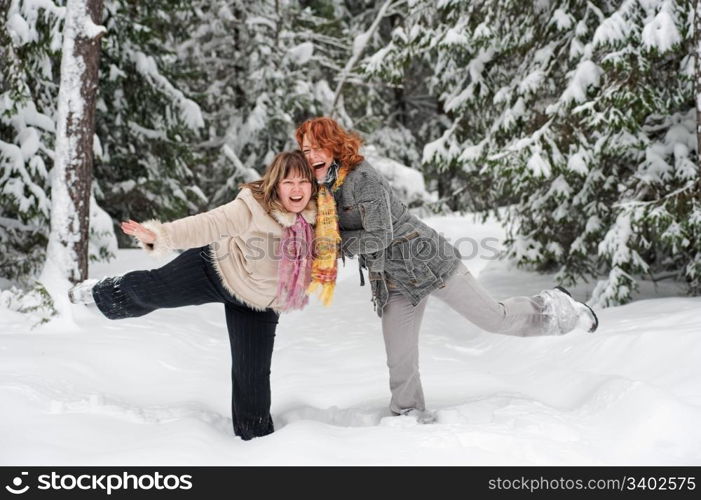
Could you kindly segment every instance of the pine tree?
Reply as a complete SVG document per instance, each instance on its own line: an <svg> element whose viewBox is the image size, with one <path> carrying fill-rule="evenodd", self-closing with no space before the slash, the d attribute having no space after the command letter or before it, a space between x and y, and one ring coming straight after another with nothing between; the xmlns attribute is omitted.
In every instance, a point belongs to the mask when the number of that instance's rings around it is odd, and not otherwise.
<svg viewBox="0 0 701 500"><path fill-rule="evenodd" d="M196 148L205 124L199 104L186 90L188 80L194 77L178 53L178 47L189 35L180 17L190 9L188 1L153 0L148 2L133 2L126 0L106 0L104 25L108 30L103 42L100 90L97 107L96 131L99 141L95 167L96 197L111 216L115 224L128 218L143 220L154 217L169 220L200 211L208 202L193 169L202 159ZM116 233L124 246L134 242L117 229Z"/></svg>
<svg viewBox="0 0 701 500"><path fill-rule="evenodd" d="M159 69L172 64L175 43L162 40L169 32L178 33L177 26L171 26L173 2L162 2L163 11L150 10L151 17L144 15L139 4L125 0L107 0L105 23L109 28L102 45L108 49L101 61L101 84L97 115L97 134L94 141L96 162L94 193L110 212L113 219L91 198L90 205L90 260L110 258L116 249L114 222L125 216L152 216L162 207L165 217L183 215L206 203L205 197L192 182L193 176L186 163L191 161L192 142L202 124L198 106L169 81ZM39 310L42 322L51 312L50 300L43 289L34 285L36 274L45 262L52 197L48 173L53 168L55 123L64 8L61 3L31 0L14 0L2 5L0 29L4 64L0 67L2 86L0 97L0 202L0 239L4 250L0 258L4 288L15 284L20 287L3 292L3 304L17 310Z"/></svg>
<svg viewBox="0 0 701 500"><path fill-rule="evenodd" d="M191 17L185 19L191 38L180 46L180 53L195 76L189 83L190 93L199 96L207 129L207 136L198 149L205 159L196 168L211 206L228 201L236 195L238 183L258 177L275 153L296 146L293 137L294 128L308 116L322 114L324 109L330 109L332 97L328 75L340 70L335 60L338 52L344 50L338 21L333 15L333 5L318 1L305 8L296 2L280 2L269 0L253 3L236 0L220 0L195 2Z"/></svg>
<svg viewBox="0 0 701 500"><path fill-rule="evenodd" d="M54 118L59 54L60 55L62 10L51 2L39 3L26 0L14 0L0 4L0 59L3 63L0 67L0 207L0 270L1 277L23 286L31 285L31 277L44 262L50 215L50 190L48 172L51 166L55 128Z"/></svg>
<svg viewBox="0 0 701 500"><path fill-rule="evenodd" d="M451 11L435 2L413 0L406 2L397 2L382 31L383 35L376 47L376 51L364 60L364 73L371 81L385 86L389 92L385 92L382 100L387 105L377 108L374 121L383 123L370 135L370 140L379 145L381 153L421 169L426 179L439 194L441 200L432 207L436 211L461 209L467 207L461 194L465 192L466 175L452 162L443 157L435 158L429 147L424 148L425 144L433 141L450 127L455 118L445 112L438 87L441 78L447 76L435 74L440 66L438 44L442 36L442 22ZM471 209L483 208L473 203ZM476 187L473 177L471 187Z"/></svg>
<svg viewBox="0 0 701 500"><path fill-rule="evenodd" d="M452 196L460 207L476 209L510 203L508 254L517 261L544 270L559 270L558 278L565 282L607 273L594 292L596 303L606 305L629 301L639 275L669 271L688 281L690 291L698 293L699 228L698 223L699 176L696 167L696 141L689 141L693 127L690 63L693 12L689 4L667 1L607 3L573 0L561 3L504 1L466 2L432 2L417 0L411 2L402 28L383 51L383 71L397 71L416 59L433 62L433 75L429 84L450 121L441 136L424 148L424 159L429 169L455 175L442 194Z"/></svg>

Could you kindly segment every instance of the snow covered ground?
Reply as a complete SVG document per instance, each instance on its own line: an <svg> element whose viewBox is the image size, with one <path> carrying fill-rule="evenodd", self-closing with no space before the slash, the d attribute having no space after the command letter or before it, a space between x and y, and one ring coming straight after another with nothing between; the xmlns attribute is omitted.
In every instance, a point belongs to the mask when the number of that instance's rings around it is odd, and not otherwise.
<svg viewBox="0 0 701 500"><path fill-rule="evenodd" d="M519 465L606 464L700 465L701 455L701 298L681 298L673 282L657 289L646 283L637 302L600 311L601 328L593 335L579 330L563 337L526 339L495 335L480 331L436 300L429 302L421 338L422 375L429 408L437 411L438 423L422 426L410 417L391 417L388 412L389 388L379 321L372 310L368 287L359 287L356 263L351 260L341 272L335 303L329 310L314 304L304 311L282 316L276 342L272 375L274 434L245 443L232 435L230 417L229 347L221 304L160 311L134 320L108 321L92 309L74 305L74 321L56 321L31 331L24 316L0 310L0 465L191 465L330 464ZM428 220L433 227L458 242L470 268L497 297L531 293L553 286L552 277L514 270L506 263L489 259L503 234L495 223L477 224L469 217L445 217ZM116 262L92 266L93 277L159 266L138 250L120 250ZM580 298L592 292L593 282L573 289ZM481 256L472 251L474 241L483 243Z"/></svg>

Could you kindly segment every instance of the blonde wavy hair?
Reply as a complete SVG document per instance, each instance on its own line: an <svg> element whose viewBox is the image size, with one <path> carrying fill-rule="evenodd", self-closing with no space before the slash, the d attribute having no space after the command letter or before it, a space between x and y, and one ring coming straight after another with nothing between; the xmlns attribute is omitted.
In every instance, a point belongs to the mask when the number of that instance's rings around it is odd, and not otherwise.
<svg viewBox="0 0 701 500"><path fill-rule="evenodd" d="M297 176L309 180L312 186L312 198L314 198L318 190L316 179L313 171L302 152L297 150L278 153L273 160L267 167L261 179L253 182L242 184L240 188L249 188L252 192L253 196L262 204L266 211L270 213L274 210L285 212L286 210L279 199L277 188L281 181L286 178L292 176Z"/></svg>

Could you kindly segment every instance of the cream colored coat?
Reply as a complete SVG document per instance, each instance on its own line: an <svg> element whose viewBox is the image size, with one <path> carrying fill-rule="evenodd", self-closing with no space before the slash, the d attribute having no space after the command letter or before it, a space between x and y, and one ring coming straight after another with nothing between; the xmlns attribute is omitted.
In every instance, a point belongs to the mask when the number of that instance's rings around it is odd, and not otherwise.
<svg viewBox="0 0 701 500"><path fill-rule="evenodd" d="M250 189L244 187L234 201L209 211L166 223L155 220L146 221L142 224L157 235L154 245L139 245L154 256L163 256L176 249L186 249L210 245L210 256L225 288L236 298L253 309L260 310L268 308L277 309L276 294L278 279L279 245L284 229L294 224L296 213L273 211L269 214L254 197ZM315 224L316 204L311 200L302 215L309 224Z"/></svg>

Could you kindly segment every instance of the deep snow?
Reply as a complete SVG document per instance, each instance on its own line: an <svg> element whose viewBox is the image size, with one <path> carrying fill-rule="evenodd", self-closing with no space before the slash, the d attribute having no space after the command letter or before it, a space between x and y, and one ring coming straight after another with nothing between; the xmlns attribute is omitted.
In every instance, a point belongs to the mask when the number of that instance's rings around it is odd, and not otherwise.
<svg viewBox="0 0 701 500"><path fill-rule="evenodd" d="M221 304L158 311L142 318L109 322L94 309L73 305L74 320L58 320L32 330L26 317L3 309L0 315L0 465L137 465L387 464L518 465L609 464L701 465L701 298L674 297L681 292L672 282L656 288L646 282L637 301L628 305L598 311L602 327L593 335L578 330L566 336L528 339L495 335L480 331L436 300L429 301L421 337L422 375L428 406L437 411L438 423L422 426L410 417L391 417L388 410L389 392L380 322L371 308L369 287L360 287L355 261L348 261L341 273L334 305L326 310L315 302L305 310L281 317L272 367L272 411L277 431L272 435L245 443L232 435L230 413L229 347ZM467 260L467 266L496 297L533 293L554 285L553 277L512 269L508 263L489 259L503 234L497 223L476 224L471 217L441 217L427 222L457 242L464 255L470 257L475 242L483 244L481 255ZM138 250L119 250L116 261L91 267L92 278L161 265ZM572 289L581 299L591 293L594 282Z"/></svg>

